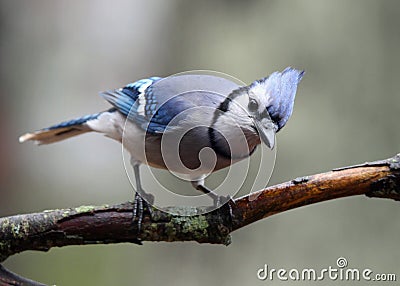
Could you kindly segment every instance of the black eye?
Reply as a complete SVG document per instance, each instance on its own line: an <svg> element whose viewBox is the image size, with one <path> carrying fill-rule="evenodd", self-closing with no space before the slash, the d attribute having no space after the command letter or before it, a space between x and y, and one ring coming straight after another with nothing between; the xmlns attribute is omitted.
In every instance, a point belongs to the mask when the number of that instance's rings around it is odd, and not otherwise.
<svg viewBox="0 0 400 286"><path fill-rule="evenodd" d="M257 110L258 108L258 102L254 99L250 99L248 106L249 110L249 111L253 112Z"/></svg>

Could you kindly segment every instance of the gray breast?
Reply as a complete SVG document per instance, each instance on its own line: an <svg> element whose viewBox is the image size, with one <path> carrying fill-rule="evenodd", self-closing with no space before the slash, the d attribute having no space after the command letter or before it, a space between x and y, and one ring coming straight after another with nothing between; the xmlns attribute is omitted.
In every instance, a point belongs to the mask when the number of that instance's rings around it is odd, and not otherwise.
<svg viewBox="0 0 400 286"><path fill-rule="evenodd" d="M147 163L154 167L166 169L183 174L187 174L194 178L206 173L226 167L231 165L231 160L217 154L212 150L213 146L210 141L209 128L212 120L212 116L215 109L207 109L202 111L200 107L199 110L195 111L189 116L183 115L184 119L176 126L162 134L148 134L146 137L146 155Z"/></svg>

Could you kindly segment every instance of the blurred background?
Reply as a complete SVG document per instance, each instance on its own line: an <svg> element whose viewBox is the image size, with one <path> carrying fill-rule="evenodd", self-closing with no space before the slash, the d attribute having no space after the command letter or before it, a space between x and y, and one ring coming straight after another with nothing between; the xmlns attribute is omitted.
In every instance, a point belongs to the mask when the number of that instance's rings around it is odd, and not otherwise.
<svg viewBox="0 0 400 286"><path fill-rule="evenodd" d="M278 137L278 149L276 165L270 184L276 183L342 166L391 157L400 151L400 134L397 129L400 116L400 55L400 1L155 1L52 1L48 0L26 1L0 1L0 126L2 134L0 144L0 216L92 204L97 205L119 203L132 198L132 190L121 161L121 146L96 134L85 135L57 144L39 147L30 143L19 145L18 138L21 134L72 118L106 109L110 106L96 94L100 91L115 88L147 76L166 76L187 70L204 69L225 72L247 83L289 66L307 70L298 90L293 116ZM67 247L51 249L48 253L26 252L9 258L4 265L19 274L50 284L75 285L306 285L310 282L258 281L256 271L265 264L275 268L324 268L336 265L336 259L341 256L346 257L350 267L400 275L398 268L399 262L400 211L398 203L387 200L353 197L326 202L289 211L258 222L234 233L229 247L188 243L146 243L141 247L130 244ZM338 281L324 280L320 285L337 285ZM360 282L346 282L350 285Z"/></svg>

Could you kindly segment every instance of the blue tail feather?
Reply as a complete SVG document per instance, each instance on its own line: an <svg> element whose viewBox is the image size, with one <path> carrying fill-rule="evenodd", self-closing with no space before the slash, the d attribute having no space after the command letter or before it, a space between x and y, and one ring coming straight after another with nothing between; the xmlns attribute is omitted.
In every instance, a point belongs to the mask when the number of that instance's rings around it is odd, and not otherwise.
<svg viewBox="0 0 400 286"><path fill-rule="evenodd" d="M87 122L88 121L92 120L97 119L102 112L99 112L99 113L88 115L70 120L62 122L58 124L42 129L43 130L51 130L68 127L79 125L80 125Z"/></svg>
<svg viewBox="0 0 400 286"><path fill-rule="evenodd" d="M77 135L92 131L85 123L91 120L97 119L103 112L89 115L67 121L42 129L32 133L28 133L20 137L19 140L21 142L30 141L34 141L38 144L48 144L60 141ZM113 108L107 111L112 112L117 109Z"/></svg>

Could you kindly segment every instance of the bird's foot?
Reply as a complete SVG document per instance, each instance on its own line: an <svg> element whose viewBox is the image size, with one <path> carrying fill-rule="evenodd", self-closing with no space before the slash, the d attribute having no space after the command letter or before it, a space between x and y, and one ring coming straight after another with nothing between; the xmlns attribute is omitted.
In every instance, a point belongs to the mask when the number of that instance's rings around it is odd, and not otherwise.
<svg viewBox="0 0 400 286"><path fill-rule="evenodd" d="M219 218L219 225L221 225L217 228L221 231L224 230L223 233L228 234L232 231L233 225L233 220L234 218L233 213L233 209L235 205L235 202L230 195L227 196L219 196L214 199L214 203L215 211Z"/></svg>
<svg viewBox="0 0 400 286"><path fill-rule="evenodd" d="M234 218L233 213L233 206L235 205L235 201L233 199L230 195L226 196L221 196L217 195L213 197L214 205L214 206L220 214L221 218L225 221L230 232L232 230L233 218Z"/></svg>
<svg viewBox="0 0 400 286"><path fill-rule="evenodd" d="M132 223L134 228L136 228L137 232L137 237L133 242L137 244L142 245L142 243L140 237L141 232L142 228L142 224L144 213L144 209L146 208L149 212L151 216L151 207L154 203L154 196L150 194L143 192L142 191L140 195L137 191L135 194L133 205L133 212Z"/></svg>
<svg viewBox="0 0 400 286"><path fill-rule="evenodd" d="M233 219L233 206L236 204L230 195L226 196L221 196L217 194L213 191L205 186L204 187L204 182L200 181L193 181L192 184L197 190L201 191L206 194L213 199L213 209L220 213L220 217L225 221L227 221L227 225L230 230L232 229ZM227 218L226 220L223 218Z"/></svg>

